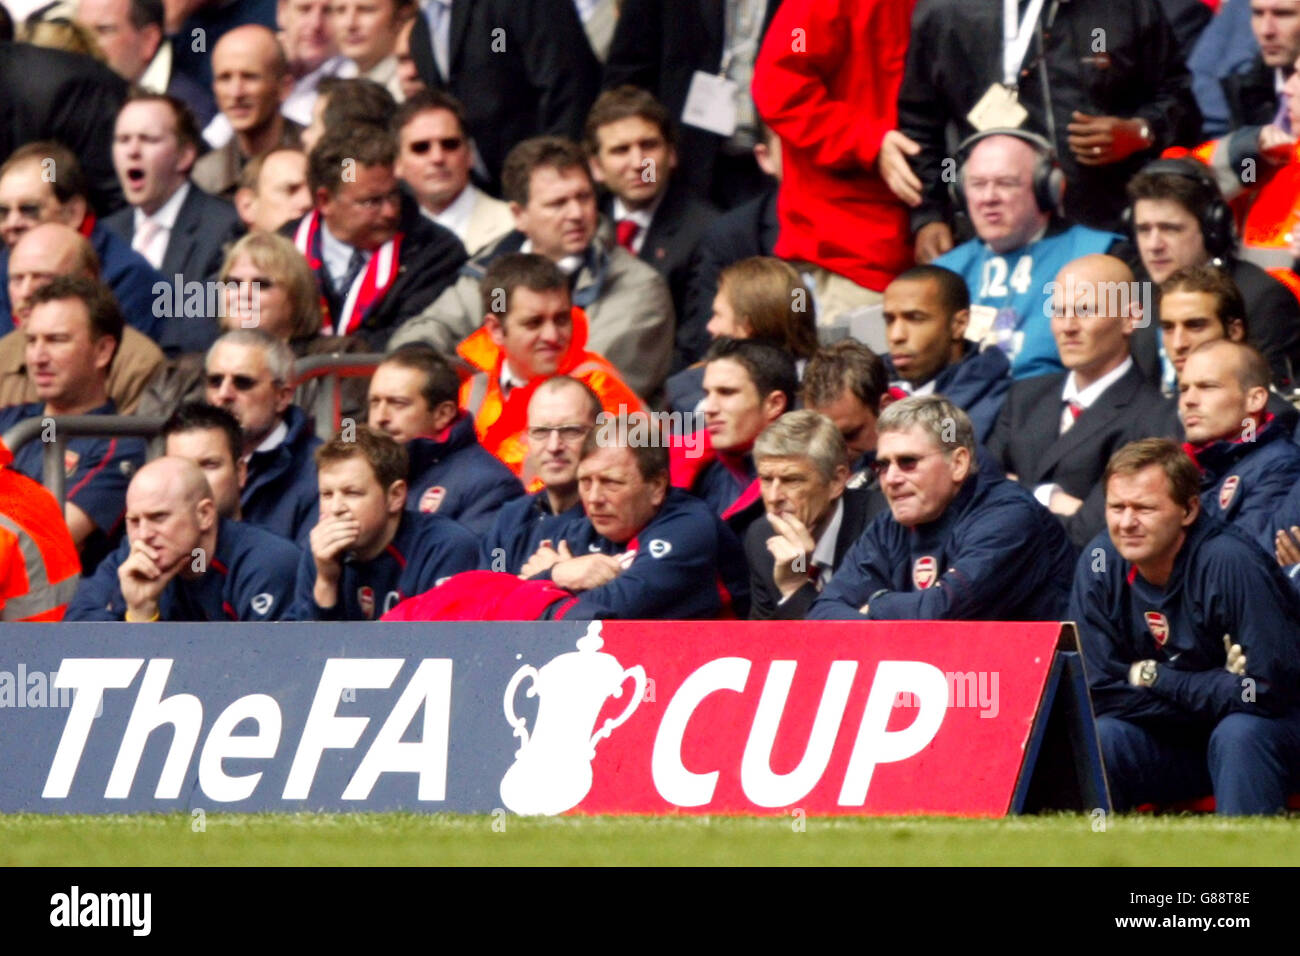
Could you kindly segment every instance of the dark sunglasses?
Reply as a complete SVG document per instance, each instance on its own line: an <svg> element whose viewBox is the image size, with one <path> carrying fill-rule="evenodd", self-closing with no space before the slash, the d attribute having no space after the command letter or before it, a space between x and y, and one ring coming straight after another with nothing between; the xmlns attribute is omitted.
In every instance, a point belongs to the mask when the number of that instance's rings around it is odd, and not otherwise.
<svg viewBox="0 0 1300 956"><path fill-rule="evenodd" d="M920 456L908 455L899 456L894 458L887 457L875 459L870 466L877 476L882 476L889 470L890 466L896 464L901 472L908 473L915 471L921 461L940 452L932 452Z"/></svg>
<svg viewBox="0 0 1300 956"><path fill-rule="evenodd" d="M448 137L444 138L419 140L409 144L410 151L418 155L422 155L428 152L436 141L444 152L452 152L461 148L465 141L463 137Z"/></svg>
<svg viewBox="0 0 1300 956"><path fill-rule="evenodd" d="M207 386L212 389L219 389L227 378L231 379L237 391L246 392L260 384L260 380L249 375L240 375L208 374L206 378Z"/></svg>

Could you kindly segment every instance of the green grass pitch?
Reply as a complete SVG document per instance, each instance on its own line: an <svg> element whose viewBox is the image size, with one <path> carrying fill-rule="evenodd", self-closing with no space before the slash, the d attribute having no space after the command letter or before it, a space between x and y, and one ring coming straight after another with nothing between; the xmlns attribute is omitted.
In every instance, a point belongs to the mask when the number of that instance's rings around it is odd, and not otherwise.
<svg viewBox="0 0 1300 956"><path fill-rule="evenodd" d="M7 866L162 866L569 865L882 865L1289 866L1300 860L1300 817L1227 820L1204 816L1112 816L1104 819L1078 814L984 820L941 818L572 817L551 819L435 814L211 814L201 821L187 814L100 816L0 815L0 864Z"/></svg>

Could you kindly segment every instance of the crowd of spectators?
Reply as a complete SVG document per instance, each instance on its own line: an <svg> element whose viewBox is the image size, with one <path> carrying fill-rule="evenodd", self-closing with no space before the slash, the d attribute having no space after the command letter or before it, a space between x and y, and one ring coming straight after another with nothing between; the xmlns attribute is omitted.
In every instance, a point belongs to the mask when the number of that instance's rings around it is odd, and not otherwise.
<svg viewBox="0 0 1300 956"><path fill-rule="evenodd" d="M1113 797L1120 807L1213 791L1222 812L1275 811L1300 784L1300 273L1300 0L277 0L60 0L2 0L0 29L0 432L36 417L50 442L62 416L139 415L166 421L154 444L123 432L63 439L62 503L43 490L42 438L0 454L0 620L93 621L568 619L1075 620L1086 660ZM381 354L371 376L342 386L335 421L319 421L322 381L295 375L300 359L335 353Z"/></svg>

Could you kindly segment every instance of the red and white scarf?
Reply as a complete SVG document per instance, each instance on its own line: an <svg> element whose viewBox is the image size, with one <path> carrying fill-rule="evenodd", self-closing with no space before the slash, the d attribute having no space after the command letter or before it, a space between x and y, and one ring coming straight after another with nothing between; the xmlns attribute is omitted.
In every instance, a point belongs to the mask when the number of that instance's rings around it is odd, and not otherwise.
<svg viewBox="0 0 1300 956"><path fill-rule="evenodd" d="M346 292L340 314L334 317L334 327L321 330L325 334L347 335L355 331L370 308L384 296L395 280L399 270L399 256L403 235L400 231L372 253L365 267ZM317 252L320 242L320 213L314 210L301 221L295 233L294 244L305 257L313 271L321 271L322 261ZM327 273L322 280L330 281Z"/></svg>

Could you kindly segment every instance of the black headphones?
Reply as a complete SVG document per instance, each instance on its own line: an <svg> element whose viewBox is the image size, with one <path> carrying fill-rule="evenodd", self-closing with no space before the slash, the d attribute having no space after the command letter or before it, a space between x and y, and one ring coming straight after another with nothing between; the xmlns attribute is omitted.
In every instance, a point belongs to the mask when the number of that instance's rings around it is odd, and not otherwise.
<svg viewBox="0 0 1300 956"><path fill-rule="evenodd" d="M1214 259L1226 259L1235 252L1237 245L1234 217L1231 208L1223 198L1217 182L1210 170L1198 161L1189 159L1157 159L1144 166L1137 175L1170 175L1192 180L1200 186L1203 194L1200 211L1188 210L1198 217L1206 250ZM1121 220L1125 230L1136 241L1134 211L1135 202L1122 211Z"/></svg>
<svg viewBox="0 0 1300 956"><path fill-rule="evenodd" d="M971 151L980 141L993 136L1009 136L1027 143L1036 149L1040 157L1034 167L1032 182L1035 198L1040 211L1060 214L1066 185L1065 175L1057 161L1054 147L1046 138L1026 130L1008 127L999 127L978 132L968 137L959 144L956 151L959 164L957 175L949 190L956 209L966 211L965 182L965 167Z"/></svg>

